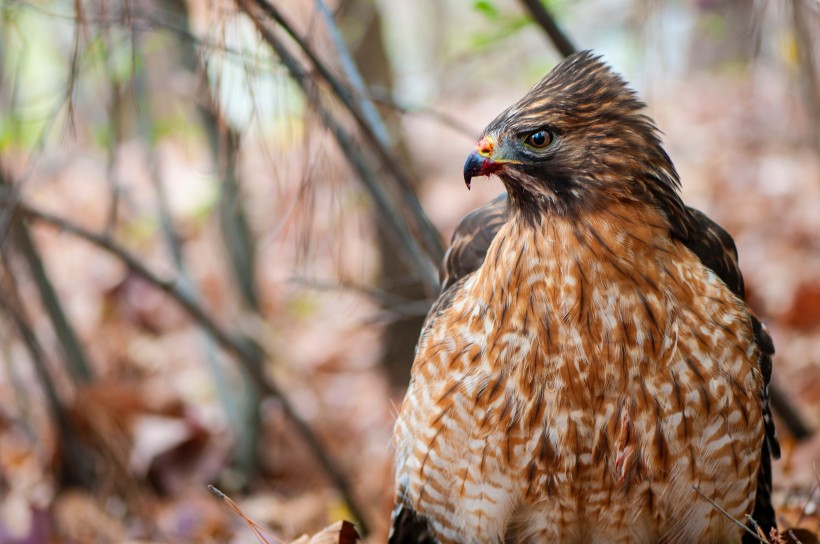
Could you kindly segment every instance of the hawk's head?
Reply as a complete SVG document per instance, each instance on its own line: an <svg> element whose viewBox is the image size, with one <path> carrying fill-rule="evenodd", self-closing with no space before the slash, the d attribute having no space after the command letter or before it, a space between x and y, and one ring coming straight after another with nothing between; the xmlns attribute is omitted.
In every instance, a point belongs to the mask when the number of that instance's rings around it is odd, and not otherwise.
<svg viewBox="0 0 820 544"><path fill-rule="evenodd" d="M662 209L682 206L677 196L678 176L660 141L657 130L652 120L641 112L644 105L621 77L590 52L572 54L559 64L518 102L499 115L485 130L475 150L465 162L464 175L468 187L473 176L497 174L505 184L513 206L524 211L570 213L605 205L609 201L638 201L657 205Z"/></svg>

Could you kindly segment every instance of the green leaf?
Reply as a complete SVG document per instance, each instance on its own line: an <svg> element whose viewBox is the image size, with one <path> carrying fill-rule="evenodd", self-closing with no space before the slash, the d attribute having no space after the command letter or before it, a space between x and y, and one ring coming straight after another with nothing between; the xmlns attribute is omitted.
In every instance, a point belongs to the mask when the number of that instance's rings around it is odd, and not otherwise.
<svg viewBox="0 0 820 544"><path fill-rule="evenodd" d="M494 3L489 0L476 0L473 5L474 10L480 13L490 20L494 20L498 18L500 14L498 7Z"/></svg>

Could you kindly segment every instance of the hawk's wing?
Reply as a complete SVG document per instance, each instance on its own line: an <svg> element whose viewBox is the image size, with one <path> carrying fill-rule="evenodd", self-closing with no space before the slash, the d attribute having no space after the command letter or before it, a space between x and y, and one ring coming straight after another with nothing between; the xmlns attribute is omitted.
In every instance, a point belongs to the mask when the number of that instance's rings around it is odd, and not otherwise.
<svg viewBox="0 0 820 544"><path fill-rule="evenodd" d="M501 226L506 222L509 216L506 193L503 193L487 204L467 214L459 223L454 233L450 247L445 255L440 276L442 286L440 292L444 293L457 282L478 269L483 262L489 247Z"/></svg>
<svg viewBox="0 0 820 544"><path fill-rule="evenodd" d="M509 216L506 193L500 195L487 204L467 214L459 223L454 232L450 246L443 260L440 272L441 290L440 295L430 310L422 331L428 330L430 322L448 307L453 297L465 279L482 265L490 245L501 227L507 220ZM398 504L393 512L390 534L388 544L436 544L436 540L432 536L425 518L404 505Z"/></svg>
<svg viewBox="0 0 820 544"><path fill-rule="evenodd" d="M766 535L777 525L771 500L772 483L771 464L772 456L776 459L780 457L780 449L771 412L768 389L771 379L774 348L772 339L758 318L750 314L756 342L760 350L760 358L758 362L763 379L763 388L761 395L766 440L763 445L757 487L755 506L752 517L761 527ZM739 266L736 248L732 237L721 227L702 212L686 207L690 214L691 225L688 236L682 237L682 241L692 252L696 254L704 265L716 273L735 295L745 301L745 290L743 278ZM758 542L750 536L744 536L744 542Z"/></svg>
<svg viewBox="0 0 820 544"><path fill-rule="evenodd" d="M441 291L439 296L428 313L421 331L427 330L431 320L437 316L448 307L461 282L481 266L492 241L509 216L506 193L503 193L485 205L470 212L460 221L454 232L450 246L445 254L440 272Z"/></svg>

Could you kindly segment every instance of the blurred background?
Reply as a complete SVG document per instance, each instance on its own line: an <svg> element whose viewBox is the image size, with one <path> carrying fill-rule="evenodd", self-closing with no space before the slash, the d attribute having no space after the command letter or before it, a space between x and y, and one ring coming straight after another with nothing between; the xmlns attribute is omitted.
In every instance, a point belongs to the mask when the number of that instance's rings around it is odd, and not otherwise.
<svg viewBox="0 0 820 544"><path fill-rule="evenodd" d="M467 192L460 170L483 127L549 71L570 47L596 50L637 89L664 134L666 147L682 177L685 202L706 212L735 236L752 306L769 326L777 348L774 377L783 459L776 464L775 489L783 526L816 529L820 402L820 5L816 0L414 0L0 0L0 542L258 542L251 527L206 487L212 483L282 542L315 532L335 520L350 519L371 542L384 542L393 501L389 441L423 318L437 292L437 264L459 218L504 190L498 180L477 180Z"/></svg>

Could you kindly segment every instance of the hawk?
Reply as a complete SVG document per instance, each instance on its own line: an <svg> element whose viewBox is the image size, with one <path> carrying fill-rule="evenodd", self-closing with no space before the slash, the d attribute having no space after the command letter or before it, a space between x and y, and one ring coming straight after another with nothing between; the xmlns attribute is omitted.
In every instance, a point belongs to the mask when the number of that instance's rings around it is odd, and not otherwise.
<svg viewBox="0 0 820 544"><path fill-rule="evenodd" d="M630 542L661 543L752 542L756 539L703 497L708 498L742 523L751 515L767 535L776 524L771 501L771 459L780 455L767 398L773 348L771 338L747 305L734 242L727 232L702 213L685 205L679 195L679 177L642 102L620 77L589 51L568 56L522 98L489 124L463 168L468 189L473 177L494 174L503 182L507 193L462 219L444 261L441 295L427 317L417 348L409 387L394 429L396 503L390 539L391 543L561 543Z"/></svg>

